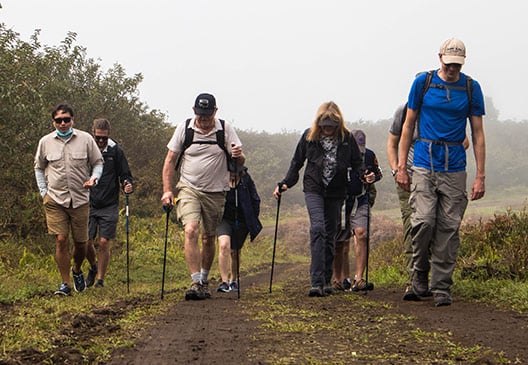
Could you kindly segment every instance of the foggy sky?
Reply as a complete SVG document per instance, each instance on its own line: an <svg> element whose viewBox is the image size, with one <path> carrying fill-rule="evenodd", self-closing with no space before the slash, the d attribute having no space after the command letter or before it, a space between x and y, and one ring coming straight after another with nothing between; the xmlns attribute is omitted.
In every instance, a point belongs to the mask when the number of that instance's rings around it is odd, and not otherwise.
<svg viewBox="0 0 528 365"><path fill-rule="evenodd" d="M524 22L528 8L526 1L452 0L437 2L421 0L340 1L288 0L247 1L241 0L144 1L122 0L1 0L0 21L28 40L35 29L41 29L41 43L52 46L58 45L70 31L77 33L77 44L87 48L87 53L106 69L116 63L122 64L129 76L140 72L145 77L140 89L140 99L152 109L158 109L167 114L169 122L178 123L191 116L195 95L204 91L213 93L217 98L220 116L241 129L272 132L302 130L310 125L317 108L322 102L333 100L340 106L347 121L387 119L391 117L396 107L406 99L411 82L417 72L439 67L438 50L444 40L453 36L464 40L468 51L463 71L479 81L486 97L491 97L501 119L528 120L528 91L524 85L528 77L525 57L528 44Z"/></svg>

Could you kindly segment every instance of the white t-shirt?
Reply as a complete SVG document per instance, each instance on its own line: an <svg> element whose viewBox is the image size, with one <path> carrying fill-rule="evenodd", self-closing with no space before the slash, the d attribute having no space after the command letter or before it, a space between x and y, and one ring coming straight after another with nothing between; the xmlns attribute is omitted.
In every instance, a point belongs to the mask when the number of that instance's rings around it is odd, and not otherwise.
<svg viewBox="0 0 528 365"><path fill-rule="evenodd" d="M185 151L180 164L180 181L185 184L197 190L205 192L220 192L229 190L229 178L225 153L218 144L205 144L193 143ZM171 139L167 145L168 149L177 154L181 153L185 137L185 122L177 125L176 129ZM216 142L216 131L222 129L220 121L215 118L215 127L207 134L203 134L199 129L194 126L194 118L189 124L189 128L194 128L194 141L211 141ZM231 144L241 146L241 142L234 129L228 122L225 122L225 142L229 152Z"/></svg>

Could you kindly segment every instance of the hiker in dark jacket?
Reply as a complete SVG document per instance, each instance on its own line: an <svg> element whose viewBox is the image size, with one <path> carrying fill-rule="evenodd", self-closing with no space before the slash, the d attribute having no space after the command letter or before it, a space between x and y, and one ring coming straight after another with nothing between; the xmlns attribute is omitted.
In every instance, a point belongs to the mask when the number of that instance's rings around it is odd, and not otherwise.
<svg viewBox="0 0 528 365"><path fill-rule="evenodd" d="M102 175L97 185L91 188L90 195L89 239L86 257L90 264L90 268L86 280L87 287L94 285L98 287L104 287L104 280L110 257L110 241L116 237L118 218L118 207L120 190L127 194L132 193L134 181L124 151L115 141L109 138L110 132L110 122L105 119L95 119L93 123L93 136L104 158L104 166ZM99 233L98 251L96 249L95 241Z"/></svg>
<svg viewBox="0 0 528 365"><path fill-rule="evenodd" d="M340 208L345 198L347 189L347 176L350 170L360 168L361 160L358 145L344 124L344 119L338 106L333 102L325 102L319 108L312 126L304 132L296 148L290 167L284 180L279 183L274 192L274 196L278 198L280 194L296 184L299 178L299 171L306 160L306 165L303 181L303 190L310 220L311 278L311 288L308 296L322 296L333 293L331 284L337 227Z"/></svg>
<svg viewBox="0 0 528 365"><path fill-rule="evenodd" d="M355 292L364 291L368 290L367 282L363 278L367 263L367 236L369 227L370 215L370 207L374 205L375 196L374 183L378 181L382 178L382 173L376 156L374 152L366 147L366 138L365 133L361 130L353 130L352 133L356 140L361 152L364 156L364 162L363 167L359 170L360 174L352 174L349 183L349 192L345 204L345 223L344 232L341 232L336 239L336 254L334 262L334 281L333 285L334 289L342 290L346 290L350 289ZM350 281L349 274L349 258L348 258L351 236L354 236L355 266L355 273L353 282Z"/></svg>
<svg viewBox="0 0 528 365"><path fill-rule="evenodd" d="M217 229L217 233L219 245L219 257L218 264L222 283L217 289L218 292L226 292L238 290L238 284L235 276L239 269L241 249L249 233L251 243L262 230L262 225L259 220L260 204L260 198L257 192L255 184L248 172L246 167L243 167L235 181L235 174L230 172L230 189L227 193L223 217L222 221Z"/></svg>

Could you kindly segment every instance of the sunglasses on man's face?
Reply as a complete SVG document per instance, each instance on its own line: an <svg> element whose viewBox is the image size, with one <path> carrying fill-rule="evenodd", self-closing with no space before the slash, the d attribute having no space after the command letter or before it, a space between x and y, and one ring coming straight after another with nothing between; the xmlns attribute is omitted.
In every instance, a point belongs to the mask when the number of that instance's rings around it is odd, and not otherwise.
<svg viewBox="0 0 528 365"><path fill-rule="evenodd" d="M55 118L53 119L55 123L59 124L63 124L61 123L64 122L66 124L70 123L72 119L71 117L64 117L62 118Z"/></svg>
<svg viewBox="0 0 528 365"><path fill-rule="evenodd" d="M94 138L98 141L105 142L107 141L109 137L107 136L96 136L98 135L94 136Z"/></svg>

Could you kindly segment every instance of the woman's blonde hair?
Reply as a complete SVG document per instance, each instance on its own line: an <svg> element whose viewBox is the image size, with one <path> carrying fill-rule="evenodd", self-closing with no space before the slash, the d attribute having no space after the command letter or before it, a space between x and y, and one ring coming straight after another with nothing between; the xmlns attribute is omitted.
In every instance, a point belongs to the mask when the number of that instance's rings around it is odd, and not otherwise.
<svg viewBox="0 0 528 365"><path fill-rule="evenodd" d="M312 124L310 130L307 135L307 141L311 142L319 140L321 135L321 127L317 124L322 120L328 118L338 123L335 134L340 137L342 142L345 138L345 133L349 131L345 124L343 116L337 104L332 101L324 103L318 108L315 119Z"/></svg>

